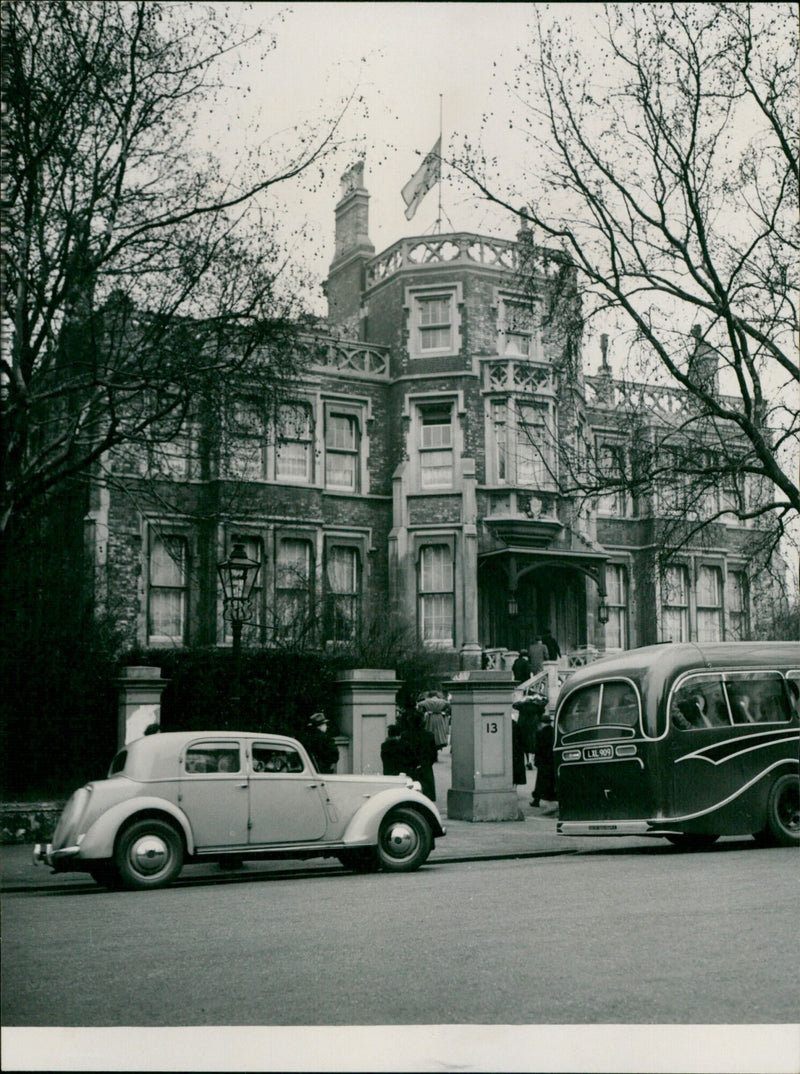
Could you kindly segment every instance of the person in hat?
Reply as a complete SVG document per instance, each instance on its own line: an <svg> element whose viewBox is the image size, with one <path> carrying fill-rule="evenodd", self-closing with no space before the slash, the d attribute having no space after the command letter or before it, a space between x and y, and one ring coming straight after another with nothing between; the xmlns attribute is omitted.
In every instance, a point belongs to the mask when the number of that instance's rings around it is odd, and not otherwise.
<svg viewBox="0 0 800 1074"><path fill-rule="evenodd" d="M338 761L339 753L328 732L328 721L324 711L319 711L312 714L302 737L303 742L311 756L317 770L322 774L329 774L333 772Z"/></svg>
<svg viewBox="0 0 800 1074"><path fill-rule="evenodd" d="M543 813L551 813L557 811L555 767L553 751L554 743L554 730L550 714L545 710L541 715L535 738L535 747L534 758L536 769L536 782L531 804L536 806L541 804Z"/></svg>
<svg viewBox="0 0 800 1074"><path fill-rule="evenodd" d="M387 737L382 744L380 750L384 775L398 775L408 772L410 767L407 756L405 746L401 737L401 731L397 724L391 724L387 730Z"/></svg>

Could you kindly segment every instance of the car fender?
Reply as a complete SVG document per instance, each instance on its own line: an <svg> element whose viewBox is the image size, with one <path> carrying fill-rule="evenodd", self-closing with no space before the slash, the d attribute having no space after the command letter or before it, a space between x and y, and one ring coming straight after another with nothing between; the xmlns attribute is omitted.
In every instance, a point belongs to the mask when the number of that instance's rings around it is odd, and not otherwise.
<svg viewBox="0 0 800 1074"><path fill-rule="evenodd" d="M439 813L434 803L421 793L401 787L379 792L362 805L350 820L343 836L343 842L355 845L376 844L381 823L388 812L394 807L407 805L416 809L424 815L430 824L434 837L443 835L445 830Z"/></svg>
<svg viewBox="0 0 800 1074"><path fill-rule="evenodd" d="M112 857L117 834L124 823L133 816L142 813L166 815L176 821L183 834L187 851L190 855L194 850L192 831L187 819L181 810L164 798L145 796L132 798L119 803L106 811L90 826L81 843L80 858L103 859Z"/></svg>

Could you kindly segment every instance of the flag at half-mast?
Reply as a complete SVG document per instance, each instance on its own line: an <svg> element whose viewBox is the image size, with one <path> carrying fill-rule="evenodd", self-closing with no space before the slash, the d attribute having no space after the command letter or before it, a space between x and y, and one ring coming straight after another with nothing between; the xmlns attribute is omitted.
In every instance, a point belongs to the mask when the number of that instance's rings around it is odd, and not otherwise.
<svg viewBox="0 0 800 1074"><path fill-rule="evenodd" d="M436 184L440 177L441 171L441 135L431 150L425 157L419 168L402 189L402 197L407 207L405 211L406 219L411 220L426 193Z"/></svg>

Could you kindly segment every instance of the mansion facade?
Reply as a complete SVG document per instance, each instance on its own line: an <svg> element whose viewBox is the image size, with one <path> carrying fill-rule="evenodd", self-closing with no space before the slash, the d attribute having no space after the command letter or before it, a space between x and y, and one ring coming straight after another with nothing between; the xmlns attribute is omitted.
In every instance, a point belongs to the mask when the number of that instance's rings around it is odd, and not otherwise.
<svg viewBox="0 0 800 1074"><path fill-rule="evenodd" d="M574 268L564 257L535 247L524 228L514 241L461 232L403 238L377 255L369 237L368 196L360 164L345 174L335 217L335 254L325 286L329 310L326 326L303 340L304 374L276 414L245 384L229 386L223 422L197 412L184 438L162 454L160 495L145 494L140 462L128 449L111 460L116 480L94 484L83 528L92 571L92 605L113 618L131 647L231 644L216 568L237 543L261 565L243 641L253 646L346 644L394 617L415 630L421 643L451 652L454 666L480 667L486 649L523 649L549 627L566 653L617 650L662 641L739 639L750 637L751 593L746 560L747 529L731 514L708 529L701 546L683 546L666 567L659 559L661 500L616 492L588 497L566 487L558 468L586 442L613 453L625 448L626 385L614 382L604 354L599 374L582 372L579 300ZM653 423L672 420L692 401L677 389L642 388Z"/></svg>

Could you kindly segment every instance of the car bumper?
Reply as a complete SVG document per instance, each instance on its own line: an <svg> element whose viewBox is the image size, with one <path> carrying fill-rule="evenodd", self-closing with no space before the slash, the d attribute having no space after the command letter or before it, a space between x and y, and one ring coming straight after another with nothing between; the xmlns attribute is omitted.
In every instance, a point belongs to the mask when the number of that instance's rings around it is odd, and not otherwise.
<svg viewBox="0 0 800 1074"><path fill-rule="evenodd" d="M80 846L67 847L54 851L51 844L42 844L36 843L33 850L33 865L47 864L56 871L68 871L74 868L74 862L80 852Z"/></svg>

